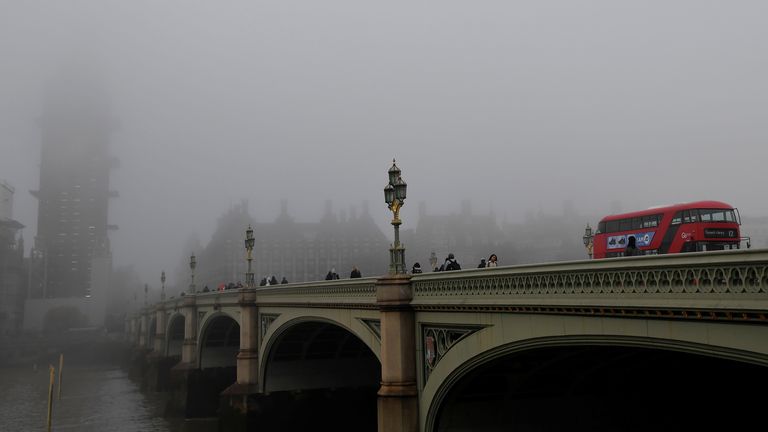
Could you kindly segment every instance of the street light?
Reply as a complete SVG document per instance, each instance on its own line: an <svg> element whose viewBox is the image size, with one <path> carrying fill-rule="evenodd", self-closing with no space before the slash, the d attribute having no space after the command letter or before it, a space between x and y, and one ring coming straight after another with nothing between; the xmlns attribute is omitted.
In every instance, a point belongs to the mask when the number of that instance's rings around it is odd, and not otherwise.
<svg viewBox="0 0 768 432"><path fill-rule="evenodd" d="M194 294L196 290L194 280L194 271L196 267L197 264L196 259L194 253L190 256L190 261L189 265L191 270L191 283L189 289L190 287L190 294Z"/></svg>
<svg viewBox="0 0 768 432"><path fill-rule="evenodd" d="M587 223L583 237L583 243L588 252L589 259L592 259L593 253L593 235L591 226Z"/></svg>
<svg viewBox="0 0 768 432"><path fill-rule="evenodd" d="M148 289L148 284L145 283L144 290L144 306L146 309L147 305Z"/></svg>
<svg viewBox="0 0 768 432"><path fill-rule="evenodd" d="M162 271L161 278L161 301L165 301L165 286L166 276L164 271Z"/></svg>
<svg viewBox="0 0 768 432"><path fill-rule="evenodd" d="M405 268L404 247L400 244L399 237L399 227L402 223L399 217L399 212L403 205L406 198L407 183L401 178L401 171L396 165L393 158L393 164L388 171L389 181L384 189L385 199L389 209L393 212L394 217L391 223L394 228L394 243L390 250L390 274L406 274Z"/></svg>
<svg viewBox="0 0 768 432"><path fill-rule="evenodd" d="M253 288L255 284L254 281L254 275L252 272L252 252L255 244L255 240L253 234L253 230L250 224L247 230L246 229L245 248L247 252L248 270L246 274L246 287Z"/></svg>

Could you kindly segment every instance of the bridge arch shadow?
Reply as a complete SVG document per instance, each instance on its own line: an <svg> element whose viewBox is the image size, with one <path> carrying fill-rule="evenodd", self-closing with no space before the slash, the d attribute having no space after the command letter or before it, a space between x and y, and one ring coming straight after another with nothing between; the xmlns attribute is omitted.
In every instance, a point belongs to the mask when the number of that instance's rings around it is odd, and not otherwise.
<svg viewBox="0 0 768 432"><path fill-rule="evenodd" d="M156 330L157 326L156 317L152 316L149 320L146 331L147 348L153 349L156 335Z"/></svg>
<svg viewBox="0 0 768 432"><path fill-rule="evenodd" d="M210 316L203 324L201 328L200 342L198 345L198 367L201 369L237 367L237 356L240 346L240 325L234 318L224 313L219 312Z"/></svg>
<svg viewBox="0 0 768 432"><path fill-rule="evenodd" d="M166 356L171 357L181 357L184 338L185 326L185 317L179 313L175 313L169 318L166 333Z"/></svg>
<svg viewBox="0 0 768 432"><path fill-rule="evenodd" d="M381 366L377 356L354 332L336 322L317 317L306 317L286 322L275 331L265 347L261 367L261 381L264 393L269 395L276 409L272 417L263 420L266 425L280 422L280 430L314 430L376 430L377 394L381 379Z"/></svg>
<svg viewBox="0 0 768 432"><path fill-rule="evenodd" d="M719 424L731 429L758 423L762 417L762 397L754 397L755 390L768 387L768 360L745 353L685 342L645 338L604 336L600 337L550 337L511 343L484 352L454 370L438 389L427 413L425 430L442 432L463 430L484 431L508 430L525 431L558 430L587 431L708 430Z"/></svg>
<svg viewBox="0 0 768 432"><path fill-rule="evenodd" d="M226 388L236 382L237 370L237 357L240 346L240 326L236 319L229 315L221 312L213 312L201 325L197 348L197 370L190 374L187 384L189 395L187 399L187 411L189 417L215 417L219 409L220 395Z"/></svg>

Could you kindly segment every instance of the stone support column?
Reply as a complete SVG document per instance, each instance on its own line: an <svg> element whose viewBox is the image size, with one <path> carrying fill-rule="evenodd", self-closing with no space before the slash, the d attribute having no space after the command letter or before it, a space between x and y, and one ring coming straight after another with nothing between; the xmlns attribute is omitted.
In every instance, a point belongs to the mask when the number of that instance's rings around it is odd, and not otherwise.
<svg viewBox="0 0 768 432"><path fill-rule="evenodd" d="M240 349L237 356L237 371L236 382L226 389L222 394L222 404L220 412L224 413L219 425L225 430L260 430L264 428L259 423L259 419L263 414L264 407L263 398L259 393L259 352L260 326L259 322L256 289L252 288L244 288L239 291L240 321Z"/></svg>
<svg viewBox="0 0 768 432"><path fill-rule="evenodd" d="M252 288L245 288L240 290L239 302L241 314L240 337L240 348L237 358L237 384L241 386L247 386L250 392L255 392L258 384L259 370L259 360L258 356L259 346L259 335L258 308L256 302L256 291Z"/></svg>
<svg viewBox="0 0 768 432"><path fill-rule="evenodd" d="M417 432L419 423L418 408L418 395L416 371L416 347L415 314L410 305L413 296L409 275L391 275L377 281L377 301L381 315L381 343L382 381L378 396L378 432Z"/></svg>
<svg viewBox="0 0 768 432"><path fill-rule="evenodd" d="M156 316L156 329L153 350L154 354L158 356L165 356L165 345L166 317L164 306L162 303L157 306L157 308L155 312Z"/></svg>
<svg viewBox="0 0 768 432"><path fill-rule="evenodd" d="M183 314L185 318L185 334L182 349L182 354L181 363L193 368L196 360L197 346L197 313L195 297L192 293L185 296L183 304Z"/></svg>

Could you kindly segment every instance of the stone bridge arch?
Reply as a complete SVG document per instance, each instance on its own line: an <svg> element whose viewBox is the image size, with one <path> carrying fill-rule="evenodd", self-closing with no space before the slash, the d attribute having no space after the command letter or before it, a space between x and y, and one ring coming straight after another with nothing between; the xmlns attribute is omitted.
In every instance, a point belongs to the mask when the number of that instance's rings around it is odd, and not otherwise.
<svg viewBox="0 0 768 432"><path fill-rule="evenodd" d="M178 312L174 312L169 317L167 321L166 336L166 342L165 355L171 357L181 357L184 338L185 319L184 315Z"/></svg>
<svg viewBox="0 0 768 432"><path fill-rule="evenodd" d="M543 364L582 357L604 360L605 356L613 356L636 366L644 364L636 360L632 363L627 358L655 358L668 359L665 365L677 362L696 362L716 368L737 368L736 375L747 381L752 377L762 385L768 385L768 354L765 347L753 342L768 337L768 330L760 327L715 323L697 323L677 321L577 317L537 315L529 316L497 315L489 326L476 328L449 348L430 371L425 364L424 330L420 339L419 364L425 365L420 373L421 390L420 401L421 430L428 431L448 430L440 426L443 410L457 412L455 400L470 400L478 394L469 394L459 397L454 393L477 387L481 383L497 383L499 379L490 379L492 372L483 376L484 370L509 366L510 362L499 366L504 359L519 363L532 358L538 359L531 364ZM724 389L728 385L724 381L717 383ZM585 357L584 353L591 350L596 353ZM702 370L702 379L706 379L707 370ZM549 411L541 416L552 416L554 411ZM578 362L573 360L573 367L577 368ZM573 424L569 429L578 430Z"/></svg>
<svg viewBox="0 0 768 432"><path fill-rule="evenodd" d="M198 338L197 365L199 369L237 367L236 359L240 346L240 324L236 317L224 312L217 311L205 315L204 320L201 324Z"/></svg>
<svg viewBox="0 0 768 432"><path fill-rule="evenodd" d="M259 383L262 390L274 402L280 402L263 419L269 430L375 430L377 423L377 393L380 387L381 375L381 366L378 355L371 347L374 334L358 319L352 317L349 311L345 311L346 321L329 316L317 316L316 311L309 311L312 315L281 316L268 327L260 352Z"/></svg>
<svg viewBox="0 0 768 432"><path fill-rule="evenodd" d="M260 350L260 385L265 392L308 389L374 385L379 386L381 368L379 358L380 344L373 334L361 320L353 319L345 323L328 316L290 316L286 314L277 318L266 330Z"/></svg>

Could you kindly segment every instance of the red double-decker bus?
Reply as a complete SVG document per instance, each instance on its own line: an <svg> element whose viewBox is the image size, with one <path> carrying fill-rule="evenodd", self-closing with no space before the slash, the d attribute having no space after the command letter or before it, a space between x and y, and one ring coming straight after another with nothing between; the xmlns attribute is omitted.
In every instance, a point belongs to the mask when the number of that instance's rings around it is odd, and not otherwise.
<svg viewBox="0 0 768 432"><path fill-rule="evenodd" d="M606 258L623 256L629 237L634 236L641 255L720 250L739 249L741 240L740 229L740 217L737 209L725 203L716 201L699 201L667 206L655 207L635 212L606 216L599 222L597 231L593 237L594 258Z"/></svg>

